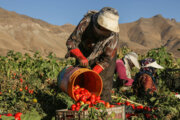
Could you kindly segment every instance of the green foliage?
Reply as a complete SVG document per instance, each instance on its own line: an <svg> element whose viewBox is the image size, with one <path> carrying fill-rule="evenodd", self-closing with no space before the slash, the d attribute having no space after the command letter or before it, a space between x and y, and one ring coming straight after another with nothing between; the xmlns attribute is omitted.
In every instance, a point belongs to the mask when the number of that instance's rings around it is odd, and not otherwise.
<svg viewBox="0 0 180 120"><path fill-rule="evenodd" d="M146 106L148 106L152 108L154 107L158 109L152 111L151 115L156 115L158 119L163 119L161 120L168 119L176 119L180 118L180 113L179 115L180 107L180 103L179 99L175 97L175 93L180 90L178 86L176 88L176 84L179 80L180 78L180 74L179 67L180 69L180 64L178 61L178 59L176 59L169 53L167 51L165 47L160 47L162 48L153 49L149 51L148 52L146 55L139 55L140 60L144 59L145 58L154 58L157 62L159 64L165 68L163 70L159 70L158 69L157 74L159 77L157 78L158 82L158 92L155 94L151 94L145 93L147 94L142 95L142 97L138 97L135 95L134 94L132 89L128 91L122 91L121 89L117 88L116 92L116 96L118 96L120 97L114 101L117 102L123 102L122 99L122 98L129 99L138 103L140 103ZM144 114L142 114L137 116L131 117L132 120L135 119L137 120L138 119L142 120L146 118L145 117ZM134 74L138 71L132 70L132 75L136 75Z"/></svg>
<svg viewBox="0 0 180 120"><path fill-rule="evenodd" d="M14 53L14 51L9 51L6 56L0 56L0 93L1 91L0 98L0 114L9 113L15 114L13 113L19 112L26 113L30 111L38 111L42 118L43 117L50 116L54 116L55 112L53 112L57 109L65 108L69 107L73 100L69 97L65 94L60 91L57 85L57 76L61 69L69 64L74 64L74 60L70 59L66 60L58 60L55 55L51 53L45 58L42 57L39 52L36 52L33 57L27 54L22 55L20 52ZM45 118L48 119L50 118Z"/></svg>
<svg viewBox="0 0 180 120"><path fill-rule="evenodd" d="M176 88L172 85L173 83L171 83L174 79L174 83L175 85L175 80L176 82L179 78L180 80L180 71L178 69L180 68L180 64L178 63L177 59L176 59L171 55L173 54L168 53L165 47L160 47L162 48L158 48L150 50L145 57L148 58L148 57L153 58L157 61L157 63L164 67L164 69L162 70L158 70L157 73L159 77L158 83L159 87L163 87L165 86L170 88L174 88L174 89Z"/></svg>
<svg viewBox="0 0 180 120"><path fill-rule="evenodd" d="M42 57L38 51L32 57L28 54L22 54L18 52L9 51L6 56L0 56L0 114L11 113L13 114L19 112L23 112L22 118L27 119L28 115L33 114L30 116L37 116L45 120L49 120L54 119L55 113L57 109L69 108L75 101L65 93L59 90L57 83L57 77L60 71L68 65L76 64L74 59L58 59L52 52L46 57ZM122 92L117 90L115 95L132 100L145 105L151 106L158 107L158 110L154 111L153 115L154 114L161 118L171 115L175 118L179 118L179 113L176 111L180 111L180 106L179 101L175 98L173 93L169 91L171 90L176 91L175 87L170 88L167 84L169 80L175 80L179 78L178 71L172 71L179 68L180 64L173 58L171 54L167 53L164 47L158 49L154 49L148 52L147 55L140 55L140 60L147 57L151 57L156 59L159 64L165 67L165 69L158 71L159 79L159 92L155 95L150 95L143 98L138 98L131 90L128 92ZM101 113L94 108L89 108L89 118L95 119L99 117L105 117L107 114L105 108L98 106L102 109ZM123 48L118 58L122 58L126 54L132 50L127 48ZM137 71L137 69L132 71L134 76ZM120 98L116 101L123 101ZM142 117L141 115L138 119ZM133 118L136 119L136 117Z"/></svg>

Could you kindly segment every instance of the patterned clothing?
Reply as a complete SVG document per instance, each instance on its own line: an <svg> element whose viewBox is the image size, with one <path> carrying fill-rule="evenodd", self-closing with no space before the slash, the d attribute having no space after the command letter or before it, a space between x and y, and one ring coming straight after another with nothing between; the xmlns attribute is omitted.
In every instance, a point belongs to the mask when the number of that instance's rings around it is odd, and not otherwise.
<svg viewBox="0 0 180 120"><path fill-rule="evenodd" d="M117 33L111 32L110 34L106 35L101 35L96 32L94 25L98 23L95 22L95 20L97 16L97 12L95 11L89 11L80 22L68 39L66 44L68 49L68 54L67 52L66 57L70 57L71 56L69 51L72 49L79 48L80 50L83 54L88 60L89 61L89 65L91 68L91 69L96 65L98 64L103 67L103 71L100 74L101 78L102 76L103 84L103 88L101 96L102 99L107 101L111 101L111 92L113 80L113 76L115 69L115 64L117 52L117 48L119 39L119 34ZM76 61L77 63L75 64L78 64L78 61Z"/></svg>
<svg viewBox="0 0 180 120"><path fill-rule="evenodd" d="M134 86L135 87L133 87L137 95L140 95L145 92L149 91L149 93L152 93L156 91L157 89L155 84L153 80L155 78L150 75L146 73L140 73L138 74L137 75L135 79Z"/></svg>
<svg viewBox="0 0 180 120"><path fill-rule="evenodd" d="M110 62L116 55L117 47L119 38L119 34L117 33L112 32L109 36L105 36L99 35L95 32L93 25L96 24L93 19L97 16L95 11L89 11L80 22L78 26L76 27L74 31L69 38L66 43L68 50L67 57L69 57L70 56L69 51L72 49L79 48L80 50L87 59L88 59L89 63L90 66L93 67L97 64L101 65L103 68L107 68L108 67Z"/></svg>
<svg viewBox="0 0 180 120"><path fill-rule="evenodd" d="M136 94L141 95L143 93L148 91L149 89L149 93L152 93L156 91L157 90L156 85L156 81L154 76L155 72L155 68L149 67L142 67L140 70L140 72L136 74L134 84L133 82L133 87L136 93ZM149 58L144 59L146 60L141 61L141 66L145 66L150 63L154 62L156 60Z"/></svg>

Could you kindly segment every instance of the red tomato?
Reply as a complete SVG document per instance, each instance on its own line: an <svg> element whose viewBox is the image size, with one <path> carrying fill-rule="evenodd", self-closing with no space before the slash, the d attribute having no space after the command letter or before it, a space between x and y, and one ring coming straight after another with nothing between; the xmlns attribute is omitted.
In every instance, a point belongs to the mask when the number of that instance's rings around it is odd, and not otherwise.
<svg viewBox="0 0 180 120"><path fill-rule="evenodd" d="M126 118L128 118L132 115L130 113L126 113Z"/></svg>
<svg viewBox="0 0 180 120"><path fill-rule="evenodd" d="M73 88L75 88L75 90L79 89L80 87L81 86L77 85Z"/></svg>
<svg viewBox="0 0 180 120"><path fill-rule="evenodd" d="M76 107L76 111L79 111L80 107Z"/></svg>
<svg viewBox="0 0 180 120"><path fill-rule="evenodd" d="M131 103L127 101L126 100L125 105L129 106L130 104Z"/></svg>
<svg viewBox="0 0 180 120"><path fill-rule="evenodd" d="M95 98L94 99L97 97L95 96L97 95L93 94L92 93L91 98Z"/></svg>
<svg viewBox="0 0 180 120"><path fill-rule="evenodd" d="M78 103L76 103L77 108L79 106L80 107L81 106L79 101Z"/></svg>
<svg viewBox="0 0 180 120"><path fill-rule="evenodd" d="M21 84L23 81L23 79L21 77L20 80Z"/></svg>
<svg viewBox="0 0 180 120"><path fill-rule="evenodd" d="M28 90L28 88L29 87L25 86L25 90Z"/></svg>
<svg viewBox="0 0 180 120"><path fill-rule="evenodd" d="M83 94L84 96L85 92L84 90L80 90L80 94Z"/></svg>
<svg viewBox="0 0 180 120"><path fill-rule="evenodd" d="M143 109L143 106L142 105L138 106L141 108L139 109Z"/></svg>
<svg viewBox="0 0 180 120"><path fill-rule="evenodd" d="M146 118L151 118L151 115L149 114L145 114Z"/></svg>
<svg viewBox="0 0 180 120"><path fill-rule="evenodd" d="M91 105L91 102L90 101L86 101L85 104Z"/></svg>
<svg viewBox="0 0 180 120"><path fill-rule="evenodd" d="M80 101L86 102L86 96L83 95L80 99Z"/></svg>
<svg viewBox="0 0 180 120"><path fill-rule="evenodd" d="M91 96L90 101L92 104L95 104L96 101L94 97L93 99Z"/></svg>
<svg viewBox="0 0 180 120"><path fill-rule="evenodd" d="M131 106L133 109L134 110L135 109L135 105L133 104L131 104Z"/></svg>
<svg viewBox="0 0 180 120"><path fill-rule="evenodd" d="M143 106L141 105L136 107L138 110L143 109Z"/></svg>
<svg viewBox="0 0 180 120"><path fill-rule="evenodd" d="M33 90L29 90L29 93L32 94L33 94Z"/></svg>
<svg viewBox="0 0 180 120"><path fill-rule="evenodd" d="M9 113L7 114L5 115L7 116L14 116L10 113Z"/></svg>
<svg viewBox="0 0 180 120"><path fill-rule="evenodd" d="M80 98L79 94L76 94L75 97L77 101L80 99Z"/></svg>
<svg viewBox="0 0 180 120"><path fill-rule="evenodd" d="M100 96L98 96L95 98L97 102L99 100L101 99Z"/></svg>
<svg viewBox="0 0 180 120"><path fill-rule="evenodd" d="M148 110L148 107L147 106L142 109L147 110Z"/></svg>
<svg viewBox="0 0 180 120"><path fill-rule="evenodd" d="M15 114L15 117L19 117L23 114L19 112Z"/></svg>
<svg viewBox="0 0 180 120"><path fill-rule="evenodd" d="M121 105L121 103L116 103L117 105Z"/></svg>
<svg viewBox="0 0 180 120"><path fill-rule="evenodd" d="M89 94L89 91L85 89L84 92L85 95Z"/></svg>
<svg viewBox="0 0 180 120"><path fill-rule="evenodd" d="M75 111L74 110L76 109L76 105L74 103L71 107L71 110Z"/></svg>
<svg viewBox="0 0 180 120"><path fill-rule="evenodd" d="M80 88L79 87L80 91L84 91L86 89L84 88Z"/></svg>
<svg viewBox="0 0 180 120"><path fill-rule="evenodd" d="M79 89L78 89L74 91L75 96L76 95L80 93Z"/></svg>
<svg viewBox="0 0 180 120"><path fill-rule="evenodd" d="M111 93L114 94L116 92L113 90L111 90Z"/></svg>
<svg viewBox="0 0 180 120"><path fill-rule="evenodd" d="M21 89L20 87L19 91L23 91L22 87Z"/></svg>
<svg viewBox="0 0 180 120"><path fill-rule="evenodd" d="M106 108L109 108L110 107L110 103L108 102L106 102L105 105Z"/></svg>
<svg viewBox="0 0 180 120"><path fill-rule="evenodd" d="M98 103L101 103L105 105L105 101L101 100L99 100Z"/></svg>
<svg viewBox="0 0 180 120"><path fill-rule="evenodd" d="M110 105L111 108L116 106L114 105Z"/></svg>
<svg viewBox="0 0 180 120"><path fill-rule="evenodd" d="M90 99L91 95L92 94L89 94L85 96L87 97L85 98Z"/></svg>
<svg viewBox="0 0 180 120"><path fill-rule="evenodd" d="M147 111L148 109L148 111L152 111L150 107L148 107Z"/></svg>

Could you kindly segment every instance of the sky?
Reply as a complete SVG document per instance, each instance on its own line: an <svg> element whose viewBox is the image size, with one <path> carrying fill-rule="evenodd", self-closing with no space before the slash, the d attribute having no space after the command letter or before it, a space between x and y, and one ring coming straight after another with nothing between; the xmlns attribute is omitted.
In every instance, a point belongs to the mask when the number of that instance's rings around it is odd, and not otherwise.
<svg viewBox="0 0 180 120"><path fill-rule="evenodd" d="M165 18L170 18L168 19L174 18L178 22L180 22L180 0L0 0L0 7L9 11L13 11L20 14L26 15L33 18L40 19L47 22L51 24L58 25L70 24L77 25L79 22L88 11L89 10L99 10L104 7L112 7L118 10L120 18L119 19L119 23L126 23L133 22L141 18L141 17L146 18L150 18L158 14L160 14Z"/></svg>

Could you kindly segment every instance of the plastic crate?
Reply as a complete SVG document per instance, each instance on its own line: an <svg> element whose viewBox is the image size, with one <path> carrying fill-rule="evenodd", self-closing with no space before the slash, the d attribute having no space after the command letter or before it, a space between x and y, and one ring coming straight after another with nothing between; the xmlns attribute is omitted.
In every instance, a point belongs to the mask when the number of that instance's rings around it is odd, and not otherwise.
<svg viewBox="0 0 180 120"><path fill-rule="evenodd" d="M83 111L79 113L77 112L79 111L74 111L66 109L62 109L60 110L56 110L56 120L80 120L87 119L88 117L88 111ZM106 110L108 113L107 120L125 120L125 106L114 106L116 107L108 108ZM100 118L99 120L101 120Z"/></svg>

